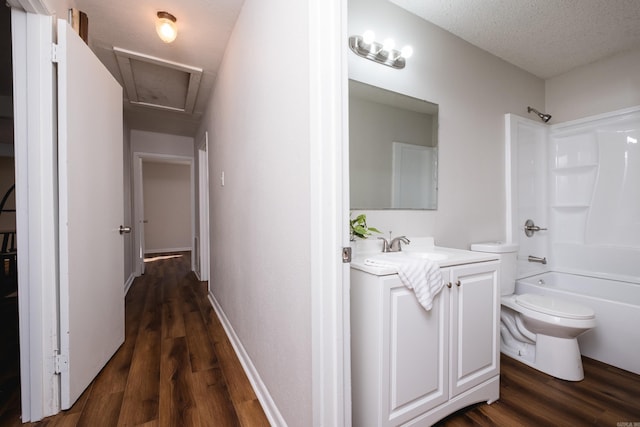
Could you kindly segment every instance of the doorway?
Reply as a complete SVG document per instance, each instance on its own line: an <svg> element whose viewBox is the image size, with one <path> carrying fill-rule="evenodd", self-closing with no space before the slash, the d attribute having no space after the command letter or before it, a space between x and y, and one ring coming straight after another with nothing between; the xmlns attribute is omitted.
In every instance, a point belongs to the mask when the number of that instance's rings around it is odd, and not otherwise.
<svg viewBox="0 0 640 427"><path fill-rule="evenodd" d="M137 256L136 275L142 275L145 271L145 256L161 253L192 251L195 233L194 218L194 183L193 158L189 157L147 153L134 153L134 206L136 230L134 235Z"/></svg>
<svg viewBox="0 0 640 427"><path fill-rule="evenodd" d="M201 281L209 281L209 276L210 262L209 253L210 249L209 244L209 179L208 156L208 132L205 132L198 145L198 229L196 235L193 258L194 269Z"/></svg>

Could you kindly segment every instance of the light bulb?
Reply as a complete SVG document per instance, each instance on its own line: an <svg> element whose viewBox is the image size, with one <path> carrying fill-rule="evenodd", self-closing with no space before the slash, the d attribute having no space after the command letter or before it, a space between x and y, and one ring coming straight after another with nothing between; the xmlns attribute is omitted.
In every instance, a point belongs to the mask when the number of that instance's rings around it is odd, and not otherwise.
<svg viewBox="0 0 640 427"><path fill-rule="evenodd" d="M383 50L389 52L394 49L395 45L394 39L388 38L384 40L383 45Z"/></svg>
<svg viewBox="0 0 640 427"><path fill-rule="evenodd" d="M157 13L156 30L158 35L162 41L166 43L170 43L174 41L177 37L177 33L176 18L168 12L161 11Z"/></svg>
<svg viewBox="0 0 640 427"><path fill-rule="evenodd" d="M365 44L370 44L374 41L375 37L375 35L373 31L372 30L368 30L364 32L362 36L362 39Z"/></svg>
<svg viewBox="0 0 640 427"><path fill-rule="evenodd" d="M175 35L175 31L171 23L167 22L162 22L159 28L160 33L160 37L165 41L169 40L174 39Z"/></svg>
<svg viewBox="0 0 640 427"><path fill-rule="evenodd" d="M407 45L403 47L401 51L401 56L406 59L412 56L413 54L413 50L412 46L408 45Z"/></svg>

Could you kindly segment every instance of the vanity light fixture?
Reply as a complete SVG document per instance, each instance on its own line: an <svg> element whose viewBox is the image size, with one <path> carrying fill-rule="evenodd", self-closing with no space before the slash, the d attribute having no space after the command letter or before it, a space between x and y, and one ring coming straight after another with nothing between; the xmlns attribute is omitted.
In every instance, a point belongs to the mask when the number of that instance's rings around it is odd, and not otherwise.
<svg viewBox="0 0 640 427"><path fill-rule="evenodd" d="M177 19L171 14L165 11L158 11L157 14L156 27L156 31L161 40L166 43L171 43L176 39L177 35L177 28L176 23Z"/></svg>
<svg viewBox="0 0 640 427"><path fill-rule="evenodd" d="M374 40L375 34L369 30L360 35L352 36L349 39L349 46L353 52L362 57L397 69L401 69L405 67L406 63L406 59L410 57L413 53L413 48L410 46L405 46L399 51L395 49L395 42L391 39L386 39L383 43L379 43Z"/></svg>

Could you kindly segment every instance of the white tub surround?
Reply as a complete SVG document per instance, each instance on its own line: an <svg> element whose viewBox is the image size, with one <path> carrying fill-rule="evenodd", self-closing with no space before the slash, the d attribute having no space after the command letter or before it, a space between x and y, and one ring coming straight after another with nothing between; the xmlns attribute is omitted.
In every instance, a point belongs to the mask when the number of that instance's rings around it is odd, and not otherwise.
<svg viewBox="0 0 640 427"><path fill-rule="evenodd" d="M639 322L635 309L640 303L626 296L629 289L640 293L640 159L640 106L567 122L549 125L508 114L506 120L507 240L519 244L517 277L522 278L546 272L570 273L569 277L582 277L572 292L562 291L562 298L594 308L597 327L577 338L583 355L638 373L640 365L629 358L637 357L640 340L637 332L632 330ZM536 231L529 238L524 232L524 222L527 218L545 230ZM529 255L547 258L547 265L529 262ZM621 305L606 304L601 308L602 301L618 301ZM547 286L537 292L550 293ZM525 292L520 284L515 293Z"/></svg>
<svg viewBox="0 0 640 427"><path fill-rule="evenodd" d="M549 197L551 244L551 255L554 260L555 270L603 277L627 279L640 281L640 156L640 107L638 107L551 126L549 151L550 192Z"/></svg>
<svg viewBox="0 0 640 427"><path fill-rule="evenodd" d="M640 210L640 106L550 126L513 115L506 115L507 143L507 241L520 244L518 272L520 277L551 270L633 281L640 279L640 222L637 217ZM526 237L523 230L526 219L532 219L535 224L547 229ZM526 262L529 255L547 257L547 266Z"/></svg>
<svg viewBox="0 0 640 427"><path fill-rule="evenodd" d="M548 130L549 126L540 122L507 113L505 120L506 144L505 148L506 196L506 241L519 245L517 260L517 272L518 276L543 272L549 270L549 264L534 263L528 262L528 255L549 259L549 237L550 231L546 230L534 233L531 237L527 237L524 232L524 227L527 220L533 220L536 225L544 228L548 227L547 176L547 146Z"/></svg>
<svg viewBox="0 0 640 427"><path fill-rule="evenodd" d="M483 401L491 403L499 398L499 311L498 264L496 256L455 249L435 247L432 239L410 238L411 244L403 247L403 252L430 256L439 264L445 286L435 298L431 310L427 311L419 303L412 291L403 284L394 268L369 266L363 262L380 243L374 240L358 243L351 267L351 321L353 426L429 425L466 406Z"/></svg>

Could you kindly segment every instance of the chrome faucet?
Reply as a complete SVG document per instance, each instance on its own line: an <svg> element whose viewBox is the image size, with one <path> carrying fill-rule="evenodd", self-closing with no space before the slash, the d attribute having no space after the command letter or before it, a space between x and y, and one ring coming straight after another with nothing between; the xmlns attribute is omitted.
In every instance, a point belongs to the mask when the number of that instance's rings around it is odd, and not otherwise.
<svg viewBox="0 0 640 427"><path fill-rule="evenodd" d="M547 264L547 262L546 257L541 257L530 255L529 255L527 260L529 261L527 262L535 262L543 264Z"/></svg>
<svg viewBox="0 0 640 427"><path fill-rule="evenodd" d="M402 251L401 243L410 244L410 240L404 236L400 236L393 239L390 244L390 251L393 252L397 252Z"/></svg>
<svg viewBox="0 0 640 427"><path fill-rule="evenodd" d="M378 240L382 240L382 252L391 252L389 249L389 241L383 237L378 237Z"/></svg>
<svg viewBox="0 0 640 427"><path fill-rule="evenodd" d="M386 238L382 237L377 238L383 241L382 252L398 252L402 250L401 243L409 244L410 240L405 237L407 236L401 236L394 238L389 242Z"/></svg>

